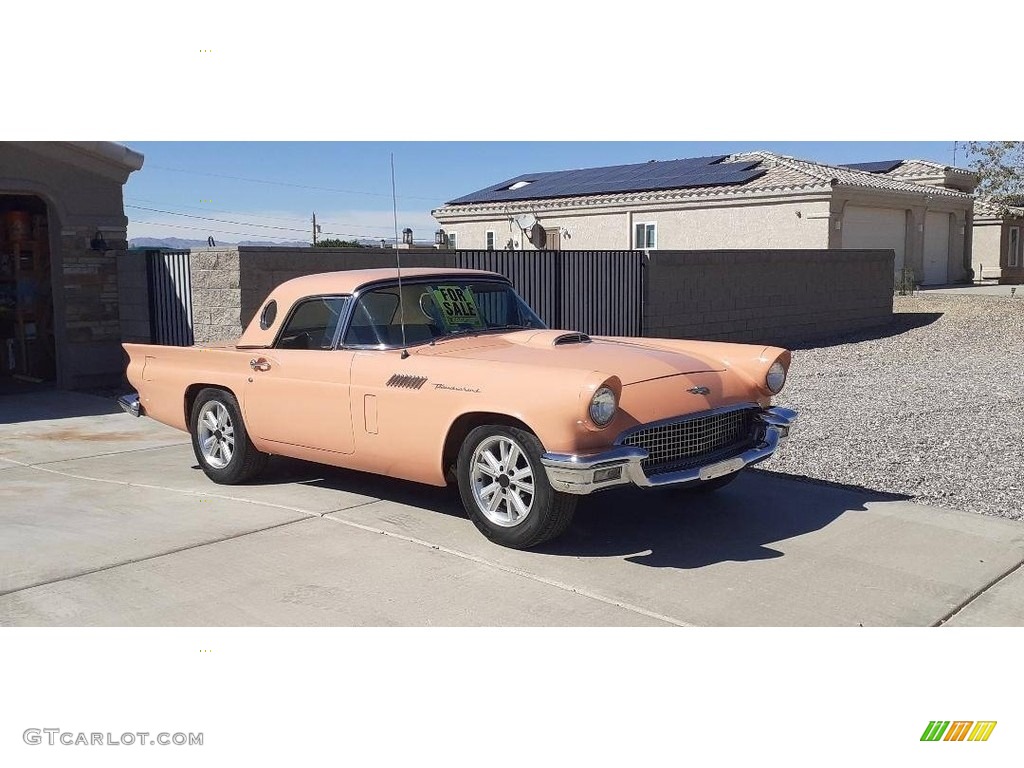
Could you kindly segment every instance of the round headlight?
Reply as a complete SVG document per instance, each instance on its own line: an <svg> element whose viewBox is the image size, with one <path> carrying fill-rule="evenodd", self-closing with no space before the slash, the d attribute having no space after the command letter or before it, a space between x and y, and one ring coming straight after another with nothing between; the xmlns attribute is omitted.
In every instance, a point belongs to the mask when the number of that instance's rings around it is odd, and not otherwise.
<svg viewBox="0 0 1024 768"><path fill-rule="evenodd" d="M778 360L771 365L766 377L766 384L769 390L774 394L780 392L784 385L786 380L786 371L783 365Z"/></svg>
<svg viewBox="0 0 1024 768"><path fill-rule="evenodd" d="M599 426L605 426L610 422L616 412L617 406L615 395L613 391L607 387L601 387L595 393L592 399L589 409L589 414L592 421Z"/></svg>

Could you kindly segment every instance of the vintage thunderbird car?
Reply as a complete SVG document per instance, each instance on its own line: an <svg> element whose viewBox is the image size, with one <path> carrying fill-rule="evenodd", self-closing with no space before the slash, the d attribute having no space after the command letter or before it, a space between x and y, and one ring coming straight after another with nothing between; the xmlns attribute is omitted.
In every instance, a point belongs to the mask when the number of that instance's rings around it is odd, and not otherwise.
<svg viewBox="0 0 1024 768"><path fill-rule="evenodd" d="M745 467L768 458L787 436L797 413L769 403L785 384L791 354L786 349L753 345L649 338L592 338L579 332L548 329L501 274L473 270L431 269L374 269L310 275L285 282L272 292L236 342L192 347L128 344L127 378L137 392L120 398L123 409L189 432L199 465L215 483L243 483L260 471L269 455L286 456L440 486L455 479L469 517L486 537L508 547L526 548L554 538L567 530L579 496L623 485L711 490L730 482Z"/></svg>

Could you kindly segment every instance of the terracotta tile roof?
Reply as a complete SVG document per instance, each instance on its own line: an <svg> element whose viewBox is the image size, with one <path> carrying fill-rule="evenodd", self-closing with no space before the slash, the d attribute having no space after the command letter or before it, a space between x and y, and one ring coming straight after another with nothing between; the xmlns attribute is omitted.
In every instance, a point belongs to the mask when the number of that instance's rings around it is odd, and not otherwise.
<svg viewBox="0 0 1024 768"><path fill-rule="evenodd" d="M796 192L828 192L836 185L886 191L953 198L970 199L971 195L956 190L916 183L889 175L874 173L800 159L766 151L754 151L729 155L724 162L758 161L765 172L747 182L725 186L692 187L679 189L662 189L626 193L585 195L550 199L527 199L514 201L447 204L431 212L435 217L480 212L524 210L545 210L635 203L649 201L681 201L705 199L732 199L765 194L784 194Z"/></svg>
<svg viewBox="0 0 1024 768"><path fill-rule="evenodd" d="M908 160L886 175L858 170L847 167L803 160L770 152L759 151L734 155L729 159L747 159L758 156L767 164L775 163L809 179L814 179L820 184L831 184L832 180L841 185L893 191L966 198L971 196L960 191L920 184L907 180L901 179L901 169L907 166ZM771 172L765 176L751 183L756 184L764 180ZM929 161L909 161L923 165ZM929 169L928 176L935 173L934 169ZM937 168L943 168L937 164L932 164Z"/></svg>
<svg viewBox="0 0 1024 768"><path fill-rule="evenodd" d="M1007 216L1019 218L1024 218L1024 207L1005 205L988 198L979 197L975 200L974 207L975 218L1001 218Z"/></svg>
<svg viewBox="0 0 1024 768"><path fill-rule="evenodd" d="M930 160L905 160L898 166L886 174L897 177L932 176L943 175L948 172L966 175L975 175L972 170L953 166L947 166Z"/></svg>

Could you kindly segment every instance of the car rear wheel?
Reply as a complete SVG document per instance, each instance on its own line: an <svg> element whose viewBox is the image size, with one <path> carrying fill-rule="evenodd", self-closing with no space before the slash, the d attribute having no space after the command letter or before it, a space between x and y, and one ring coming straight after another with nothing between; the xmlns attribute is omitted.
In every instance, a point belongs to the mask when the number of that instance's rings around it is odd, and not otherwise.
<svg viewBox="0 0 1024 768"><path fill-rule="evenodd" d="M220 484L238 484L250 479L259 473L265 465L268 456L255 448L248 437L236 398L228 391L212 388L207 388L200 391L193 404L190 422L193 449L200 466L209 478Z"/></svg>
<svg viewBox="0 0 1024 768"><path fill-rule="evenodd" d="M543 449L537 437L525 430L499 425L487 425L473 429L462 444L457 463L457 477L463 504L470 518L480 531L491 541L510 548L525 549L553 539L562 534L571 523L578 497L555 491L551 486L540 460Z"/></svg>

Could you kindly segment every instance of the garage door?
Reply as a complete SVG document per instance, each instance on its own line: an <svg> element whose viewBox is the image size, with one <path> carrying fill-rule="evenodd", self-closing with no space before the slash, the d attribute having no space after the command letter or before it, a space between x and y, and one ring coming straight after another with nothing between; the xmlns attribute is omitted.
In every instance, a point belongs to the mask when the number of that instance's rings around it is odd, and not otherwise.
<svg viewBox="0 0 1024 768"><path fill-rule="evenodd" d="M842 238L842 249L892 249L895 255L894 270L898 273L903 269L905 256L906 228L906 214L905 210L852 206L847 206L843 215Z"/></svg>
<svg viewBox="0 0 1024 768"><path fill-rule="evenodd" d="M948 273L950 221L949 213L936 213L930 212L926 214L924 245L924 264L923 285L936 285L948 282Z"/></svg>

